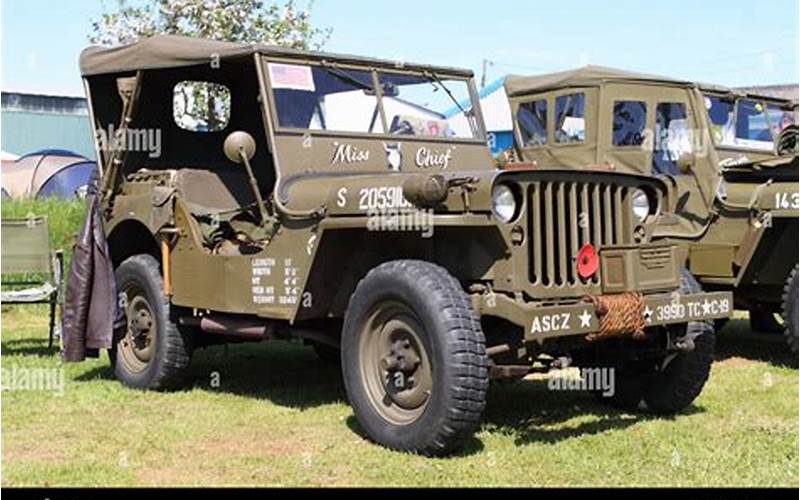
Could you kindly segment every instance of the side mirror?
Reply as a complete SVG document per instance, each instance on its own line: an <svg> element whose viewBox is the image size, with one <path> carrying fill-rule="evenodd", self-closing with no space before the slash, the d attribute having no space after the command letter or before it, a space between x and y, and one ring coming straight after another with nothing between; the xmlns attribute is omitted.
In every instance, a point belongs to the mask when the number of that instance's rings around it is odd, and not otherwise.
<svg viewBox="0 0 800 500"><path fill-rule="evenodd" d="M228 135L224 142L223 147L225 156L231 161L235 163L240 163L252 159L256 151L256 143L252 135L244 131L234 131Z"/></svg>
<svg viewBox="0 0 800 500"><path fill-rule="evenodd" d="M249 133L242 131L234 131L224 140L223 149L226 157L231 161L235 163L243 163L248 175L254 197L257 203L260 215L260 225L263 227L268 219L268 215L265 204L261 195L257 181L250 164L256 150L256 144L254 138Z"/></svg>
<svg viewBox="0 0 800 500"><path fill-rule="evenodd" d="M687 174L691 172L695 159L693 154L689 153L684 153L679 156L676 164L678 169L681 174Z"/></svg>

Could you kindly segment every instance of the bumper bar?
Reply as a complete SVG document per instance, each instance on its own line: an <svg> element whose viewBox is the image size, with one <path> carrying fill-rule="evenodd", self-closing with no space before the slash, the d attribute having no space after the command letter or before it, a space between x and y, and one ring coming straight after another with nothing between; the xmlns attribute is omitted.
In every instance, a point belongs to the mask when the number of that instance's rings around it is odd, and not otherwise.
<svg viewBox="0 0 800 500"><path fill-rule="evenodd" d="M542 341L550 338L597 333L600 329L600 321L595 307L589 301L565 305L543 305L518 302L504 295L494 294L474 297L474 305L482 314L501 317L524 328L526 341ZM733 300L731 292L714 292L685 295L675 294L645 295L643 314L646 327L666 325L731 317L733 312Z"/></svg>

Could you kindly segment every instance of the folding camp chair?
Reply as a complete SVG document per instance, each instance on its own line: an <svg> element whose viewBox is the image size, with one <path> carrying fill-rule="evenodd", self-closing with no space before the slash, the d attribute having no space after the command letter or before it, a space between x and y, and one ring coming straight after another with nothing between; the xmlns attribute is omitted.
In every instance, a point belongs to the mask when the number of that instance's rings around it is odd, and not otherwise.
<svg viewBox="0 0 800 500"><path fill-rule="evenodd" d="M52 348L56 325L56 310L63 273L63 253L60 249L51 253L46 217L31 217L23 219L2 218L2 250L0 264L2 276L2 288L0 300L3 304L31 304L46 303L50 304L49 342L47 347Z"/></svg>

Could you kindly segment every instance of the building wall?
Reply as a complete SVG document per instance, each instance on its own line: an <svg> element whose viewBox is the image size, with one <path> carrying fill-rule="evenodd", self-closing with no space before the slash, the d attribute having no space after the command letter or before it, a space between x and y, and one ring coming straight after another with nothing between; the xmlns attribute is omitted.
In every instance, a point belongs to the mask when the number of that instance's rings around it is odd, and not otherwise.
<svg viewBox="0 0 800 500"><path fill-rule="evenodd" d="M77 115L3 110L0 125L2 132L1 141L3 151L21 155L46 148L64 149L76 152L90 159L94 159L94 150L88 116L84 115Z"/></svg>
<svg viewBox="0 0 800 500"><path fill-rule="evenodd" d="M0 125L2 150L8 152L20 155L43 149L66 149L83 155L94 160L94 149L85 98L76 97L41 95L16 92L2 92L2 112Z"/></svg>

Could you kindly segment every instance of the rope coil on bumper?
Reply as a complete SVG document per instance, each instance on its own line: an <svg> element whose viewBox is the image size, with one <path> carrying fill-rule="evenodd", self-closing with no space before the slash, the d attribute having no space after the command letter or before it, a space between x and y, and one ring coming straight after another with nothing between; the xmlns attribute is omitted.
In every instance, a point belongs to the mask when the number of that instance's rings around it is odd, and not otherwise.
<svg viewBox="0 0 800 500"><path fill-rule="evenodd" d="M599 331L587 335L586 340L592 341L629 335L636 339L643 339L645 335L644 300L641 294L633 292L626 292L618 294L593 296L588 294L583 300L593 304L599 320L600 327Z"/></svg>

